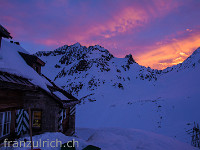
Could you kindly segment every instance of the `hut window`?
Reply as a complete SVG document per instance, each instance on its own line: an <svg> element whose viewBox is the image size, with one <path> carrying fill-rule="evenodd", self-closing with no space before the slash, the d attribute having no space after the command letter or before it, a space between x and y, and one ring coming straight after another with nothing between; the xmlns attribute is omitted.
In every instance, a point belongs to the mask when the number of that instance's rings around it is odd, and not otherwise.
<svg viewBox="0 0 200 150"><path fill-rule="evenodd" d="M35 69L36 72L40 74L41 73L40 70L41 70L39 66L35 65L34 69Z"/></svg>
<svg viewBox="0 0 200 150"><path fill-rule="evenodd" d="M11 118L11 112L9 111L5 112L0 112L0 137L6 136L6 135L10 134L10 130Z"/></svg>
<svg viewBox="0 0 200 150"><path fill-rule="evenodd" d="M41 126L42 112L40 111L33 111L33 115L32 120L33 118L32 123L33 121L32 127L35 128L40 129L41 127Z"/></svg>

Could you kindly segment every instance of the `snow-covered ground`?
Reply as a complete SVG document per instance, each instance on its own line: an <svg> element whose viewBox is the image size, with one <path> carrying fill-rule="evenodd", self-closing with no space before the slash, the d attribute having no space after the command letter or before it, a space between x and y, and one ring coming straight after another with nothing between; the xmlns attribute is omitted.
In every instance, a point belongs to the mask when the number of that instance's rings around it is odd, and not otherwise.
<svg viewBox="0 0 200 150"><path fill-rule="evenodd" d="M78 129L77 130L77 134L78 133L76 137L68 137L61 133L46 133L39 135L34 136L33 139L35 148L39 148L47 150L60 150L60 142L64 143L63 144L68 142L74 140L74 145L77 150L81 150L87 146L90 145L96 146L102 149L103 150L135 150L139 149L146 150L194 150L196 149L188 144L180 142L172 138L167 137L153 133L135 129L128 129L112 128L90 129L84 128L80 128ZM16 148L13 148L3 147L2 150L12 150L10 149L19 150L27 150L31 148L29 147L17 147L16 143L19 143L18 144L25 139L29 142L29 137L25 137L20 139L15 143ZM43 146L44 141L45 143L45 149ZM40 143L42 143L41 145L40 147ZM25 144L21 144L22 146Z"/></svg>
<svg viewBox="0 0 200 150"><path fill-rule="evenodd" d="M199 107L200 103L200 82L199 78L200 72L200 66L199 68L187 70L183 70L175 73L171 72L171 75L164 75L159 78L157 82L151 83L143 81L139 84L136 82L128 85L129 87L125 90L121 90L116 88L112 88L111 89L109 85L105 85L95 90L95 102L85 102L85 104L77 106L77 126L84 127L111 127L132 128L136 128L155 132L169 136L174 137L182 141L189 143L191 142L191 135L187 131L193 128L194 122L198 123L200 121L199 118L200 111Z"/></svg>

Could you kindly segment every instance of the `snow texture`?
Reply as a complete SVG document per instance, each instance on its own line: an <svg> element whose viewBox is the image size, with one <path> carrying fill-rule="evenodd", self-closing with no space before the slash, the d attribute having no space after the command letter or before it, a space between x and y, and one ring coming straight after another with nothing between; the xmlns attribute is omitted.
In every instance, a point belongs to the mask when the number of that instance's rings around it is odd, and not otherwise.
<svg viewBox="0 0 200 150"><path fill-rule="evenodd" d="M98 45L87 47L76 44L70 46L66 45L53 51L36 53L46 64L42 72L45 74L57 84L83 101L77 108L76 124L78 127L93 128L109 127L130 128L136 128L154 132L172 137L187 143L191 143L191 131L195 122L199 124L200 86L200 48L196 50L193 54L182 63L162 70L155 70L148 67L141 66L134 61L132 55L128 55L124 58L117 58L110 54L109 51Z"/></svg>
<svg viewBox="0 0 200 150"><path fill-rule="evenodd" d="M80 128L76 131L78 132L77 137L68 137L61 133L46 133L39 135L33 136L33 140L35 143L35 148L39 148L44 149L43 144L41 146L37 146L37 141L43 143L43 141L50 141L48 142L57 141L61 141L63 144L74 139L76 141L78 141L78 146L76 143L75 146L77 150L81 150L87 146L89 145L93 145L99 147L103 150L135 150L139 149L148 150L194 150L196 149L188 144L180 142L172 138L167 137L153 133L135 129L129 129L111 128L91 129L81 128ZM17 147L13 148L3 147L2 150L13 150L11 149L18 150L27 150L31 148L29 147L30 148L25 147L24 148L22 143L22 147ZM54 147L49 146L49 147L45 146L45 150L60 150L60 147ZM26 137L21 138L16 142L14 143L20 143L20 141L24 141L26 139L28 142L30 138L28 136L24 136ZM57 144L53 143L52 146L56 145ZM45 145L48 145L46 142ZM58 146L60 145L59 143Z"/></svg>

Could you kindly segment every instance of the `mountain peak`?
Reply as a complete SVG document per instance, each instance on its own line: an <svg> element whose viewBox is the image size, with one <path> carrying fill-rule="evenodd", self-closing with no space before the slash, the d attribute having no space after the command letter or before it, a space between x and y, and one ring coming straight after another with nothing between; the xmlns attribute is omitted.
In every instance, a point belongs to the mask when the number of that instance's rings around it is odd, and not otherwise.
<svg viewBox="0 0 200 150"><path fill-rule="evenodd" d="M77 47L81 47L81 44L78 42L76 43L70 46Z"/></svg>
<svg viewBox="0 0 200 150"><path fill-rule="evenodd" d="M103 51L107 50L103 47L99 45L95 45L91 47L96 48Z"/></svg>
<svg viewBox="0 0 200 150"><path fill-rule="evenodd" d="M131 64L136 63L137 62L133 59L132 54L128 54L130 55L127 55L124 57L128 59L128 63Z"/></svg>
<svg viewBox="0 0 200 150"><path fill-rule="evenodd" d="M200 47L199 47L191 54L193 55L200 54Z"/></svg>
<svg viewBox="0 0 200 150"><path fill-rule="evenodd" d="M103 47L99 45L95 45L94 47L99 48L103 48Z"/></svg>

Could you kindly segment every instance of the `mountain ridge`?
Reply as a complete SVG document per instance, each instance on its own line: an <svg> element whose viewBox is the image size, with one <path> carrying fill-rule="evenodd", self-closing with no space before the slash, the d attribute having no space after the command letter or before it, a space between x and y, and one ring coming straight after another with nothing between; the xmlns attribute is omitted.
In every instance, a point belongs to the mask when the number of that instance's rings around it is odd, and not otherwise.
<svg viewBox="0 0 200 150"><path fill-rule="evenodd" d="M39 57L44 56L55 55L53 56L65 54L67 52L68 48L81 48L81 50L87 50L85 49L91 50L96 48L100 50L104 50L108 52L108 53L114 57L108 50L103 47L99 45L89 46L90 47L82 46L78 41L77 43L70 45L64 45L60 47L57 48L57 49L50 51L39 51L34 54L35 55ZM169 68L173 68L178 65L182 64L188 59L192 56L196 54L200 53L200 47L198 48L186 59L181 63L162 69L162 71L167 70L169 70ZM131 61L135 62L133 63L138 63L133 59L133 55L132 54L128 54L127 56L126 54L124 58L129 58L130 56ZM160 69L152 69L151 67L152 70L159 70L160 72ZM148 66L148 67L145 68L151 68Z"/></svg>
<svg viewBox="0 0 200 150"><path fill-rule="evenodd" d="M132 54L127 55L123 58L119 58L115 57L106 49L98 45L86 47L82 46L78 43L76 43L70 46L66 45L60 47L53 51L46 51L48 52L42 51L36 53L36 55L42 59L47 63L47 68L45 72L52 69L52 65L49 66L48 60L44 60L48 57L51 57L51 59L54 63L54 69L55 74L51 76L50 75L50 79L56 82L59 78L63 78L75 75L76 79L79 78L79 75L82 75L82 79L88 75L87 71L91 72L95 70L95 74L101 76L104 74L108 74L107 76L114 86L118 86L119 88L123 89L123 85L119 81L113 82L113 80L121 80L125 81L126 80L130 80L130 76L120 76L125 72L132 72L128 70L137 70L137 75L135 75L135 78L139 78L142 80L148 79L149 81L153 80L157 80L156 74L160 74L161 72L160 70L148 68L139 65L133 58ZM93 76L88 82L89 83L93 82ZM82 83L78 82L78 86L82 86ZM64 84L62 87L66 87ZM69 80L65 82L70 82ZM73 92L72 90L68 92ZM69 88L66 89L69 90ZM49 74L51 73L46 73ZM96 79L99 80L101 79Z"/></svg>
<svg viewBox="0 0 200 150"><path fill-rule="evenodd" d="M97 71L93 74L96 74L90 76L90 80L86 81L89 83L93 83L93 78L97 78L95 84L88 85L88 87L98 86L97 82L101 82L103 83L107 80L101 80L94 75L101 76L108 73L107 78L110 78L106 81L111 83L112 85L117 86L122 89L124 89L123 82L126 80L131 80L131 77L142 80L155 81L161 76L169 72L179 71L188 68L193 68L200 64L200 48L194 51L186 60L179 64L167 68L162 70L152 69L149 67L142 66L137 63L133 58L132 54L127 55L123 58L119 58L115 57L106 49L100 46L101 45L89 46L90 47L82 46L79 42L69 46L65 45L58 48L53 51L40 51L34 54L44 60L48 64L44 72L50 74L49 78L55 82L57 82L58 80L58 84L61 84L59 80L66 77L69 79L64 79L65 84L60 85L71 93L75 92L77 95L79 91L83 86L83 82L79 79L85 79L90 72ZM48 57L51 57L51 62L49 66L49 63ZM47 71L53 69L55 73L51 72ZM69 81L74 81L72 85ZM70 86L67 84L70 83ZM110 74L107 72L111 72ZM112 80L116 80L115 82ZM70 88L72 89L70 92ZM75 76L75 78L72 77Z"/></svg>

